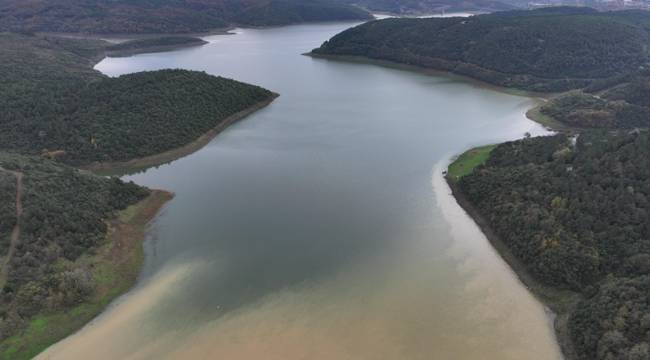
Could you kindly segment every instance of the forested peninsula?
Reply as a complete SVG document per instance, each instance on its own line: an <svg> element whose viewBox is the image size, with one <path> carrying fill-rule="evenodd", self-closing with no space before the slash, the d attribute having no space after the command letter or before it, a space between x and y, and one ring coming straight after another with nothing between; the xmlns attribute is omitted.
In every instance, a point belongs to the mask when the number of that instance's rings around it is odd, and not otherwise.
<svg viewBox="0 0 650 360"><path fill-rule="evenodd" d="M95 1L77 0L2 0L0 4L0 31L19 31L96 34L175 34L208 32L235 26L275 26L306 22L360 20L367 20L373 17L361 8L338 1L328 0L253 0L239 1L217 0L168 0L146 1L124 0L99 0Z"/></svg>
<svg viewBox="0 0 650 360"><path fill-rule="evenodd" d="M615 132L589 131L576 136L560 135L525 139L487 148L488 155L471 171L458 177L450 171L449 181L459 202L479 223L495 246L518 272L526 284L559 315L555 325L567 359L648 359L650 355L650 241L650 131ZM461 160L468 164L467 157L480 156L481 150L472 150Z"/></svg>
<svg viewBox="0 0 650 360"><path fill-rule="evenodd" d="M106 170L116 166L129 168L156 165L196 151L225 127L271 102L278 95L263 88L199 72L174 69L137 73L111 78L92 69L95 63L110 52L155 50L159 47L203 43L200 39L171 37L149 38L114 44L99 40L67 38L26 33L0 33L0 107L0 209L0 359L28 359L81 327L102 311L111 300L128 290L138 275L142 258L142 244L147 224L173 195L163 191L151 190L115 178L101 177L70 166Z"/></svg>
<svg viewBox="0 0 650 360"><path fill-rule="evenodd" d="M512 11L467 17L413 19L409 18L396 18L368 22L340 33L313 51L313 55L330 56L354 56L388 61L446 71L468 76L496 85L543 92L556 92L582 88L595 83L617 78L636 72L648 64L647 44L650 38L650 13L643 11L629 11L601 13L589 8L564 8L560 7L528 11Z"/></svg>
<svg viewBox="0 0 650 360"><path fill-rule="evenodd" d="M0 35L0 74L4 86L0 88L0 104L4 110L0 120L0 150L55 158L62 162L77 166L129 161L183 148L211 130L229 123L272 101L276 95L266 89L196 71L170 70L137 73L110 78L92 69L92 65L103 56L107 43L100 41L5 33ZM173 160L174 156L162 157L160 162Z"/></svg>
<svg viewBox="0 0 650 360"><path fill-rule="evenodd" d="M141 244L146 226L165 202L171 198L171 194L161 191L152 191L131 183L124 183L120 179L101 177L39 157L32 157L0 152L0 291L0 359L29 359L48 346L72 333L96 316L114 298L130 288L138 275L142 258Z"/></svg>
<svg viewBox="0 0 650 360"><path fill-rule="evenodd" d="M647 48L650 41L650 12L639 10L600 12L587 8L558 7L527 11L512 11L461 18L389 19L369 22L342 32L312 51L311 55L320 57L373 59L456 73L499 86L555 94L548 102L531 113L531 117L545 125L558 124L571 128L623 128L627 129L650 126L650 53Z"/></svg>

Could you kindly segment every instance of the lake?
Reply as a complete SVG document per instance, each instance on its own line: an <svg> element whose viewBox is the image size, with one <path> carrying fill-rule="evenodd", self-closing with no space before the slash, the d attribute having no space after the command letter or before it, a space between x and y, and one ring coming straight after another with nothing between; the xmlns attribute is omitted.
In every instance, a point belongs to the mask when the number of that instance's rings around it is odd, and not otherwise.
<svg viewBox="0 0 650 360"><path fill-rule="evenodd" d="M451 157L473 146L546 133L542 127L526 119L524 113L536 102L530 98L506 94L453 76L429 75L373 65L316 59L301 55L352 24L336 23L235 31L235 35L211 35L203 47L123 58L107 58L95 67L110 76L166 68L195 69L259 85L282 94L274 103L226 130L200 151L174 162L123 177L146 186L171 190L176 195L152 224L145 245L145 263L137 286L81 331L48 349L40 358L65 359L378 359L561 359L549 315L490 246L485 237L455 201L441 175Z"/></svg>

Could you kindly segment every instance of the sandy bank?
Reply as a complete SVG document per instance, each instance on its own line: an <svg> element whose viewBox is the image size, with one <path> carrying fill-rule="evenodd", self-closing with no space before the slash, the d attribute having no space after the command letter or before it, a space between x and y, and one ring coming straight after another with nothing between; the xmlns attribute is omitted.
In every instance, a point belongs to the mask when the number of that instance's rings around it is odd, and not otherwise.
<svg viewBox="0 0 650 360"><path fill-rule="evenodd" d="M480 228L493 247L511 268L530 292L551 311L555 314L554 323L554 327L559 345L566 360L571 360L578 359L577 355L568 331L568 320L571 312L580 299L580 295L572 291L555 289L540 283L530 274L523 263L512 253L510 249L493 230L490 226L488 222L465 196L456 182L447 176L444 176L457 202Z"/></svg>

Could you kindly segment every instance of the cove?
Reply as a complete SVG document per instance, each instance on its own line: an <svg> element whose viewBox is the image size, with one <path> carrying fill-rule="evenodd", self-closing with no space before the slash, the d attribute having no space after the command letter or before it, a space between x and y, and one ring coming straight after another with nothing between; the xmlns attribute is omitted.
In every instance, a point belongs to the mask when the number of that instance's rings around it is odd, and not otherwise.
<svg viewBox="0 0 650 360"><path fill-rule="evenodd" d="M123 177L146 186L172 191L176 195L151 226L145 246L145 263L137 286L85 328L41 354L43 359L188 359L561 359L549 316L497 254L474 223L456 203L441 175L450 157L473 146L547 133L542 127L526 119L524 113L536 103L533 99L503 93L452 76L435 76L365 64L333 61L300 56L354 23L337 23L236 31L236 35L207 37L208 45L171 52L104 59L96 68L110 76L164 68L189 68L260 85L282 95L269 106L228 128L198 152L161 166Z"/></svg>

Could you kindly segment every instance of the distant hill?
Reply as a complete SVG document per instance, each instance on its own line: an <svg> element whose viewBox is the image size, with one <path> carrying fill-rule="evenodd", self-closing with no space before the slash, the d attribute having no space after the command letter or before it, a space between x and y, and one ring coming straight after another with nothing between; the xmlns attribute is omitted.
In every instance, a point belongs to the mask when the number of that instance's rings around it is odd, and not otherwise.
<svg viewBox="0 0 650 360"><path fill-rule="evenodd" d="M357 7L328 0L0 0L0 31L21 31L101 34L188 33L204 32L236 25L259 26L279 25L315 21L365 20L372 18L370 14Z"/></svg>
<svg viewBox="0 0 650 360"><path fill-rule="evenodd" d="M589 8L558 7L527 11L513 11L474 16L469 18L388 19L366 23L340 33L312 52L316 55L333 56L355 56L383 60L458 73L498 85L537 91L561 91L585 87L597 80L617 77L637 71L649 63L650 12L632 11L601 13Z"/></svg>
<svg viewBox="0 0 650 360"><path fill-rule="evenodd" d="M275 26L299 23L312 22L367 20L373 19L372 15L359 7L341 3L331 0L267 0L261 5L246 7L243 11L236 13L232 21L236 24L251 26Z"/></svg>
<svg viewBox="0 0 650 360"><path fill-rule="evenodd" d="M196 37L184 36L160 36L162 37L135 39L107 46L105 47L106 54L111 57L117 57L130 56L135 54L167 51L181 48L199 46L207 44L207 41Z"/></svg>
<svg viewBox="0 0 650 360"><path fill-rule="evenodd" d="M111 79L92 69L92 65L102 54L108 43L102 41L10 34L0 34L0 81L3 85L0 90L0 150L38 155L56 154L57 159L72 165L85 165L95 162L110 162L123 161L155 155L188 145L215 127L227 122L229 118L273 100L274 94L263 88L195 71L179 70L165 70L130 74Z"/></svg>
<svg viewBox="0 0 650 360"><path fill-rule="evenodd" d="M396 14L409 15L427 14L445 12L464 12L468 11L479 12L489 12L511 10L518 8L519 6L504 1L492 0L350 0L349 3L356 4L374 12L384 12Z"/></svg>

